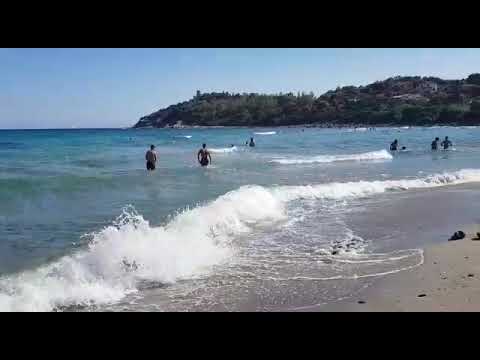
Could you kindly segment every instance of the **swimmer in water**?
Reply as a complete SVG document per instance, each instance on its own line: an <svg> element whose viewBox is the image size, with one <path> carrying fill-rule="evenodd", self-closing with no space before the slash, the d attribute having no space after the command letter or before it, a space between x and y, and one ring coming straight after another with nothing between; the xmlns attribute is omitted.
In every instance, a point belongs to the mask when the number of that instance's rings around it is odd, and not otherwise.
<svg viewBox="0 0 480 360"><path fill-rule="evenodd" d="M255 145L253 137L251 138L250 139L249 146L251 147L255 147Z"/></svg>
<svg viewBox="0 0 480 360"><path fill-rule="evenodd" d="M446 136L444 140L441 144L442 145L444 150L447 150L451 145L452 147L452 143L448 138L448 136Z"/></svg>
<svg viewBox="0 0 480 360"><path fill-rule="evenodd" d="M390 147L390 151L396 151L398 146L398 141L396 138L393 143L391 143Z"/></svg>
<svg viewBox="0 0 480 360"><path fill-rule="evenodd" d="M432 141L431 145L431 149L432 151L436 151L438 149L438 145L439 139L437 136L434 141Z"/></svg>
<svg viewBox="0 0 480 360"><path fill-rule="evenodd" d="M206 148L206 144L203 144L201 149L198 151L197 158L202 167L208 166L212 162L210 153Z"/></svg>

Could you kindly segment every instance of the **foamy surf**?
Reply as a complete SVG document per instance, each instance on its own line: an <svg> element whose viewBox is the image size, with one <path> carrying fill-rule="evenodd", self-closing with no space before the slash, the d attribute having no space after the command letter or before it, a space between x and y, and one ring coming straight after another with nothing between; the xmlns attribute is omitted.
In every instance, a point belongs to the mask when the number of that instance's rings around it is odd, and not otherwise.
<svg viewBox="0 0 480 360"><path fill-rule="evenodd" d="M127 208L113 224L94 234L90 234L91 240L88 248L77 252L35 270L0 278L0 311L49 311L70 306L85 306L115 303L132 293L141 290L144 282L163 284L197 277L208 273L214 265L221 264L235 254L235 240L239 235L251 232L258 226L271 226L277 222L287 220L286 206L288 202L301 199L338 199L359 198L391 191L438 187L471 182L480 182L480 169L465 169L451 173L438 174L416 179L334 183L304 186L283 186L268 188L260 186L244 186L219 197L210 203L182 211L164 226L153 227L132 208ZM363 248L364 240L353 235L332 246L340 252L353 254ZM335 279L341 279L364 276L375 276L391 273L391 269L382 272L348 275L340 275ZM297 275L298 279L308 279L310 276ZM372 259L360 259L355 260L372 262Z"/></svg>
<svg viewBox="0 0 480 360"><path fill-rule="evenodd" d="M301 186L283 186L272 189L276 196L283 201L290 201L300 199L323 199L338 200L352 198L359 198L382 193L389 191L397 191L413 189L431 188L474 182L480 182L480 169L465 169L456 172L431 175L423 178L399 180L365 181L313 185Z"/></svg>
<svg viewBox="0 0 480 360"><path fill-rule="evenodd" d="M225 148L212 148L208 149L210 152L215 153L231 153L236 151L239 149L235 146L231 147Z"/></svg>
<svg viewBox="0 0 480 360"><path fill-rule="evenodd" d="M277 277L270 277L271 280L280 281L321 281L344 280L355 280L363 278L380 277L397 273L415 268L424 264L424 253L423 249L406 249L390 252L392 253L382 253L363 255L358 256L356 260L348 260L335 258L331 258L332 261L345 264L359 264L366 265L361 272L347 273L342 275L338 275L323 277L304 275L293 276L285 278ZM396 267L403 262L405 266Z"/></svg>
<svg viewBox="0 0 480 360"><path fill-rule="evenodd" d="M27 271L17 275L0 278L0 311L50 311L61 307L97 305L113 303L138 290L142 282L171 283L184 278L190 278L206 273L212 265L218 264L233 254L233 247L229 245L236 235L251 231L253 225L274 222L284 219L285 215L283 204L264 188L258 187L244 187L221 196L209 204L191 209L186 209L164 226L153 227L131 208L127 208L114 224L94 234L88 248L33 271Z"/></svg>
<svg viewBox="0 0 480 360"><path fill-rule="evenodd" d="M346 161L361 161L384 160L390 160L394 158L388 151L384 150L370 152L357 154L330 155L321 155L310 157L299 158L289 159L276 159L269 161L272 163L276 163L284 165L296 165L303 164L324 163L328 163Z"/></svg>
<svg viewBox="0 0 480 360"><path fill-rule="evenodd" d="M267 132L254 132L255 135L275 135L276 133L276 131L271 131Z"/></svg>

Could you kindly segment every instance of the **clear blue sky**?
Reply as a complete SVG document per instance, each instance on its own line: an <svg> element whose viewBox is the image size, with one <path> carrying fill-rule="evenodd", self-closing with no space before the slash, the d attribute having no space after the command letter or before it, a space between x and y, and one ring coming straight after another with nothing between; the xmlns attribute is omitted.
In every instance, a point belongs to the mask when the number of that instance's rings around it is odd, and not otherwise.
<svg viewBox="0 0 480 360"><path fill-rule="evenodd" d="M365 84L396 75L436 76L448 79L463 78L474 72L480 72L480 49L0 49L0 128L115 127L131 126L142 116L174 103L190 99L198 88L203 92L215 91L275 93L280 92L312 91L317 95L340 86Z"/></svg>

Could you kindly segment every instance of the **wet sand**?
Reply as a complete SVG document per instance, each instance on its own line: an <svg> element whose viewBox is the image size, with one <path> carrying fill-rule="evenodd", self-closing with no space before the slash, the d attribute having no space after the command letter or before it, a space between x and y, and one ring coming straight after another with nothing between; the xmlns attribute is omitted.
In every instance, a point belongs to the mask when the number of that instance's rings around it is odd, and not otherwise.
<svg viewBox="0 0 480 360"><path fill-rule="evenodd" d="M398 312L409 311L413 312L434 311L480 311L480 240L476 241L472 240L476 232L480 231L480 226L473 226L466 230L467 235L464 239L426 247L424 251L424 264L414 269L397 273L380 279L373 284L369 289L347 300L330 304L317 308L318 311L375 311Z"/></svg>

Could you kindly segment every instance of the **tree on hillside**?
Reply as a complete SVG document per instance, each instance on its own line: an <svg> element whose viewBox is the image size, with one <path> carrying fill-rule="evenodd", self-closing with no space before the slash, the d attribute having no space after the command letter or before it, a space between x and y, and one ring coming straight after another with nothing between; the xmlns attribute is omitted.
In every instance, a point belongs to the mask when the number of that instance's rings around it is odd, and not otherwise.
<svg viewBox="0 0 480 360"><path fill-rule="evenodd" d="M473 101L470 108L471 113L478 115L480 115L480 101Z"/></svg>
<svg viewBox="0 0 480 360"><path fill-rule="evenodd" d="M475 73L470 75L469 75L466 81L469 84L476 85L480 85L480 73Z"/></svg>

